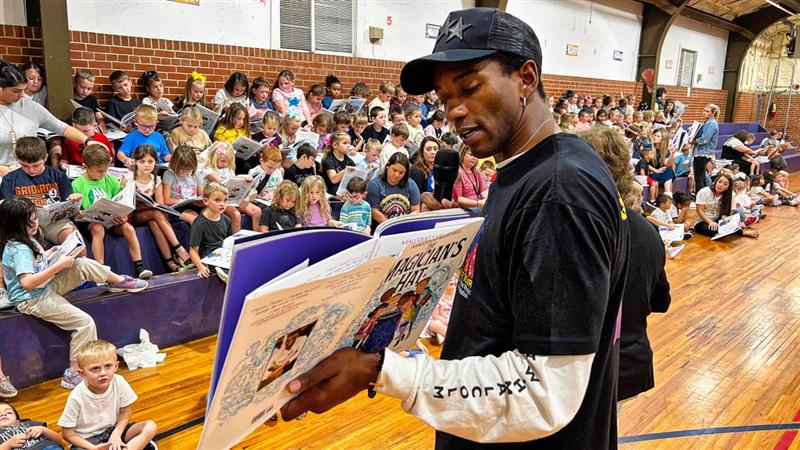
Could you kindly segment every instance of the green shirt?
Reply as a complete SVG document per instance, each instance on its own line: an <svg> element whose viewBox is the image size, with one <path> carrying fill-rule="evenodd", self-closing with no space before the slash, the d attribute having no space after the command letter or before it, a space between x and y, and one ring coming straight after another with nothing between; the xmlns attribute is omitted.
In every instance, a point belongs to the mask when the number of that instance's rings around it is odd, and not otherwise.
<svg viewBox="0 0 800 450"><path fill-rule="evenodd" d="M87 209L97 200L103 198L107 198L111 199L121 191L121 187L118 179L110 175L106 174L102 179L94 181L88 179L85 174L72 181L72 188L74 193L79 193L83 195L82 204L82 209Z"/></svg>

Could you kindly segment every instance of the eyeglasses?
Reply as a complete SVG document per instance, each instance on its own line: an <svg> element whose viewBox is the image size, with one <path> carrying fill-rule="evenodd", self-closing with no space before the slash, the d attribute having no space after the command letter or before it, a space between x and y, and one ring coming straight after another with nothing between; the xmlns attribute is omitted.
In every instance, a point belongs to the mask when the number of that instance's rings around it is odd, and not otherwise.
<svg viewBox="0 0 800 450"><path fill-rule="evenodd" d="M140 129L146 130L150 130L155 129L156 125L156 124L149 125L139 124L137 122L137 127Z"/></svg>

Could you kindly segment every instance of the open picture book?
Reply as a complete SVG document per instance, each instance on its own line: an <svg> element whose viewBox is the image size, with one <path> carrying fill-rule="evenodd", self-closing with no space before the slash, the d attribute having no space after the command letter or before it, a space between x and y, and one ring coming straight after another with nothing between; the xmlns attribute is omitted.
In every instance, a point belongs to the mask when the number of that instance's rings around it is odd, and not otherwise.
<svg viewBox="0 0 800 450"><path fill-rule="evenodd" d="M731 235L741 230L741 222L739 214L734 212L732 215L723 219L718 222L718 229L716 235L711 238L713 240L717 240L724 237Z"/></svg>
<svg viewBox="0 0 800 450"><path fill-rule="evenodd" d="M461 209L435 212L405 216L383 223L372 237L348 230L332 228L305 228L281 231L237 240L233 247L230 272L223 308L200 449L228 449L235 445L280 409L291 397L285 389L287 383L339 348L354 347L366 352L377 352L385 348L403 352L414 346L450 279L475 250L472 244L484 219L471 217Z"/></svg>
<svg viewBox="0 0 800 450"><path fill-rule="evenodd" d="M81 203L80 201L73 202L67 201L62 201L48 204L44 206L37 206L36 208L38 220L40 225L44 226L60 220L73 217L80 211Z"/></svg>
<svg viewBox="0 0 800 450"><path fill-rule="evenodd" d="M85 222L102 223L106 229L114 226L113 221L119 217L127 217L135 208L135 183L130 183L124 187L117 195L110 199L106 198L102 198L97 200L87 209L83 213L81 218L76 221Z"/></svg>
<svg viewBox="0 0 800 450"><path fill-rule="evenodd" d="M78 230L74 230L67 238L66 240L47 256L47 261L48 267L53 265L61 258L65 256L76 256L82 252L86 247L85 242L81 234Z"/></svg>

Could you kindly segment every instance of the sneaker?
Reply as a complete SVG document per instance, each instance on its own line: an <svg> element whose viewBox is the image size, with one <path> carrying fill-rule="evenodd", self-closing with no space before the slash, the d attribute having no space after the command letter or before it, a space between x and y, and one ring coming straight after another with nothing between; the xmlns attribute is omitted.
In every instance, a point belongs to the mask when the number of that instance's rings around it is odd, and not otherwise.
<svg viewBox="0 0 800 450"><path fill-rule="evenodd" d="M675 256L685 247L685 243L675 247L670 247L667 251L671 259L676 257Z"/></svg>
<svg viewBox="0 0 800 450"><path fill-rule="evenodd" d="M229 275L228 272L223 269L219 267L215 266L215 271L218 276L223 282L227 284L229 279Z"/></svg>
<svg viewBox="0 0 800 450"><path fill-rule="evenodd" d="M73 389L85 379L84 377L77 372L75 372L68 368L65 371L61 381L61 386L67 389Z"/></svg>
<svg viewBox="0 0 800 450"><path fill-rule="evenodd" d="M142 270L137 273L137 278L144 280L150 279L153 275L153 273L150 269L143 268Z"/></svg>
<svg viewBox="0 0 800 450"><path fill-rule="evenodd" d="M8 291L4 288L0 288L0 309L3 309L12 308L13 306L10 302L7 292Z"/></svg>
<svg viewBox="0 0 800 450"><path fill-rule="evenodd" d="M18 392L16 388L11 384L9 377L5 376L0 378L0 397L5 398L11 398L16 396Z"/></svg>
<svg viewBox="0 0 800 450"><path fill-rule="evenodd" d="M142 291L148 286L148 282L143 280L134 278L127 275L123 277L123 280L118 283L114 284L108 284L108 292L129 292L133 293Z"/></svg>
<svg viewBox="0 0 800 450"><path fill-rule="evenodd" d="M758 221L759 220L757 216L750 216L744 221L744 225L747 227L752 225Z"/></svg>

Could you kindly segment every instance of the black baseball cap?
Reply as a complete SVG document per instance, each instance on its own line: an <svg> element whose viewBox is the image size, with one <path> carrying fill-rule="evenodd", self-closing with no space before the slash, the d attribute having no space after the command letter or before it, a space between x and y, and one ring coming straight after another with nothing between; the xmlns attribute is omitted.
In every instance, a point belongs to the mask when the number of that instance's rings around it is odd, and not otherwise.
<svg viewBox="0 0 800 450"><path fill-rule="evenodd" d="M401 74L401 85L406 92L413 95L421 95L434 89L434 71L437 65L444 63L463 62L482 59L504 51L534 61L541 75L542 52L539 40L530 26L515 16L493 8L473 8L450 13L439 31L432 54L409 62L403 68Z"/></svg>

